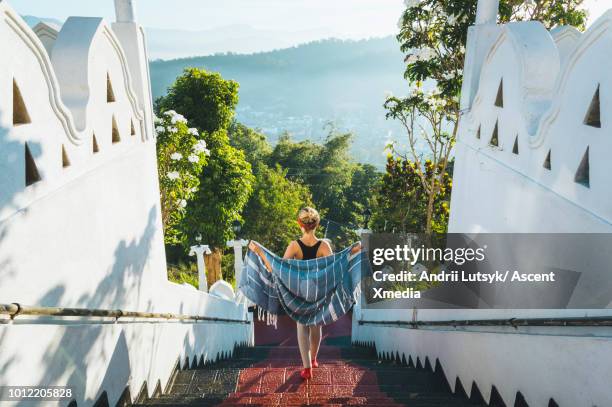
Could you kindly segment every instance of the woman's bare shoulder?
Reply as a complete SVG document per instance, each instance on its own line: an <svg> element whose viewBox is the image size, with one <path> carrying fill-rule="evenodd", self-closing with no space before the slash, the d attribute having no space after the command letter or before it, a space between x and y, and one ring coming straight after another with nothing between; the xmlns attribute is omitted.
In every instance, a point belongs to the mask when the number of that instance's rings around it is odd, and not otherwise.
<svg viewBox="0 0 612 407"><path fill-rule="evenodd" d="M292 259L296 257L296 256L299 252L299 246L297 242L298 241L291 241L287 247L285 253L283 257L285 259Z"/></svg>
<svg viewBox="0 0 612 407"><path fill-rule="evenodd" d="M328 240L322 239L321 244L318 251L319 257L324 257L333 254L333 250Z"/></svg>

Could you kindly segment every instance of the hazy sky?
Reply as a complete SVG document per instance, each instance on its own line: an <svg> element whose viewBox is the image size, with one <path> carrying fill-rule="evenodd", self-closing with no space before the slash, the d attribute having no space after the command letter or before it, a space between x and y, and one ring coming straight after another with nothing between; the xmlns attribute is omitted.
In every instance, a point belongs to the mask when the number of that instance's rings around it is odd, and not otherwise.
<svg viewBox="0 0 612 407"><path fill-rule="evenodd" d="M590 22L592 22L598 17L602 14L608 9L612 8L612 1L608 0L586 0L585 3L590 12Z"/></svg>
<svg viewBox="0 0 612 407"><path fill-rule="evenodd" d="M333 32L339 36L360 38L393 34L396 30L396 25L403 8L403 0L172 0L138 0L137 5L138 20L145 26L159 28L175 28L194 30L239 24L249 25L255 28L270 30L293 31L311 30ZM114 18L113 0L8 0L19 13L45 17L51 17L63 20L71 15L94 16L104 16L110 19Z"/></svg>
<svg viewBox="0 0 612 407"><path fill-rule="evenodd" d="M403 8L403 0L172 0L137 0L137 12L139 21L146 27L197 30L239 24L244 24L260 29L286 31L302 31L306 30L323 31L341 37L359 38L394 34L397 29L396 24ZM95 16L104 16L112 20L114 16L113 0L8 0L13 7L22 14L57 18L63 20L72 15ZM591 14L591 21L612 6L612 0L585 0Z"/></svg>

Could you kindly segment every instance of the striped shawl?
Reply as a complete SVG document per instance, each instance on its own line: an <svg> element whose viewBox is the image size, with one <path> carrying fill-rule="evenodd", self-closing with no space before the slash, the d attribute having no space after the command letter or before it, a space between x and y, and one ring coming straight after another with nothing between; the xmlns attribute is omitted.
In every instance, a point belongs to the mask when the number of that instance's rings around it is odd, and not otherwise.
<svg viewBox="0 0 612 407"><path fill-rule="evenodd" d="M272 316L278 315L282 309L295 321L305 325L326 325L335 321L348 312L355 303L354 291L361 278L361 267L365 254L361 252L351 256L352 246L331 256L308 260L287 260L279 257L260 245L265 256L272 267L272 273L268 272L263 262L258 255L248 249L239 285L239 289L249 300Z"/></svg>

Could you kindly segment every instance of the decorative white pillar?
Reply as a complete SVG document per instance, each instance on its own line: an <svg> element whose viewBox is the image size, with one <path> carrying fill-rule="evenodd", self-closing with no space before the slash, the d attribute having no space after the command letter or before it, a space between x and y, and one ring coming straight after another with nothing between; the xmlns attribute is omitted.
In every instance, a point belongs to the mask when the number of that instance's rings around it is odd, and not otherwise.
<svg viewBox="0 0 612 407"><path fill-rule="evenodd" d="M355 233L359 235L360 237L367 234L371 234L372 232L372 230L368 229L360 228L355 230Z"/></svg>
<svg viewBox="0 0 612 407"><path fill-rule="evenodd" d="M204 259L204 254L210 254L211 251L208 245L195 245L197 246L192 246L189 255L194 256L195 255L197 259L198 273L198 289L201 291L208 292L208 288L206 275L206 271Z"/></svg>
<svg viewBox="0 0 612 407"><path fill-rule="evenodd" d="M124 23L135 22L135 15L134 0L114 0L115 5L116 17L116 21L120 23Z"/></svg>
<svg viewBox="0 0 612 407"><path fill-rule="evenodd" d="M497 24L497 19L499 11L499 0L478 0L478 2L475 25L468 29L463 75L463 83L461 95L460 107L462 112L466 112L470 109L479 85L480 75L483 62L490 47L497 37L501 29Z"/></svg>
<svg viewBox="0 0 612 407"><path fill-rule="evenodd" d="M144 29L137 23L135 9L136 0L114 0L116 17L116 21L112 25L112 29L119 40L127 58L129 68L133 87L137 97L139 106L142 110L144 114L144 118L140 123L136 124L142 133L141 137L143 141L155 138L153 127L154 115L149 70L149 60Z"/></svg>
<svg viewBox="0 0 612 407"><path fill-rule="evenodd" d="M497 24L497 18L499 10L499 0L478 0L477 11L475 23L476 25L493 24Z"/></svg>
<svg viewBox="0 0 612 407"><path fill-rule="evenodd" d="M235 272L236 286L238 287L240 280L242 269L244 264L243 259L243 255L242 248L248 246L248 241L243 239L232 240L227 242L227 247L233 247L234 251L234 260Z"/></svg>

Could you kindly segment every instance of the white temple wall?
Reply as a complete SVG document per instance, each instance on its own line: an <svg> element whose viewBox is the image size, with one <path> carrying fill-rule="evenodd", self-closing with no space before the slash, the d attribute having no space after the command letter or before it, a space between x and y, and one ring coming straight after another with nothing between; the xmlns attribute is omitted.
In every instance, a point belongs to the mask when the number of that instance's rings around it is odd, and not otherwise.
<svg viewBox="0 0 612 407"><path fill-rule="evenodd" d="M170 313L240 320L247 318L246 307L168 281L161 218L153 116L145 40L140 25L127 21L110 26L100 18L69 18L51 43L46 43L51 56L39 38L4 0L0 0L0 304L18 303L26 305ZM93 405L105 391L112 406L128 386L133 400L146 382L149 396L159 382L163 390L177 362L186 358L209 361L230 354L237 345L253 343L252 325L210 322L131 320L58 318L34 318L21 315L11 322L7 316L0 316L0 385L67 385L73 387L78 406ZM107 78L113 90L110 99ZM58 401L44 405L66 405ZM14 80L20 92L14 94ZM26 144L32 158L27 159Z"/></svg>

